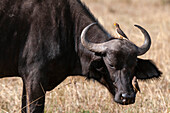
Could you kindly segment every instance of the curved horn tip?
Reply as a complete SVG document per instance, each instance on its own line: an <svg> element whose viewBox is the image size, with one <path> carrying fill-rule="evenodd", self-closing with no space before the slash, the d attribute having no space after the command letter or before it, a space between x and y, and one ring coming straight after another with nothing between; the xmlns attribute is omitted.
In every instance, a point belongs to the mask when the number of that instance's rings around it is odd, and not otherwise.
<svg viewBox="0 0 170 113"><path fill-rule="evenodd" d="M142 33L147 34L150 38L149 34L144 28L139 25L133 25L136 27L140 29Z"/></svg>
<svg viewBox="0 0 170 113"><path fill-rule="evenodd" d="M140 29L145 29L140 26L141 25L136 25L136 23L134 26Z"/></svg>
<svg viewBox="0 0 170 113"><path fill-rule="evenodd" d="M81 37L85 34L90 27L97 24L97 22L93 22L95 23L92 23L87 26L82 30Z"/></svg>
<svg viewBox="0 0 170 113"><path fill-rule="evenodd" d="M135 24L134 26L136 27L140 27L140 26Z"/></svg>
<svg viewBox="0 0 170 113"><path fill-rule="evenodd" d="M97 22L94 22L88 25L90 27L97 24Z"/></svg>

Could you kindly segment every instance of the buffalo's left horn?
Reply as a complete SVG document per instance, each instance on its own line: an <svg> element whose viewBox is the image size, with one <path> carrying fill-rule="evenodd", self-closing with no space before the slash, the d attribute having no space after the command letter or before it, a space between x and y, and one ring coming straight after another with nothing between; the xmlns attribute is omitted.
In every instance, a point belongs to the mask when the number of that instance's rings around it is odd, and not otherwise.
<svg viewBox="0 0 170 113"><path fill-rule="evenodd" d="M105 48L104 43L93 43L88 41L86 37L86 34L90 27L97 24L98 23L94 23L90 24L84 28L81 34L81 42L84 47L91 51L96 52L103 52L106 50L106 46Z"/></svg>
<svg viewBox="0 0 170 113"><path fill-rule="evenodd" d="M151 45L151 41L150 37L148 33L145 29L138 25L133 25L136 27L140 29L143 34L145 38L145 40L144 44L140 47L138 47L138 56L145 54L149 49Z"/></svg>

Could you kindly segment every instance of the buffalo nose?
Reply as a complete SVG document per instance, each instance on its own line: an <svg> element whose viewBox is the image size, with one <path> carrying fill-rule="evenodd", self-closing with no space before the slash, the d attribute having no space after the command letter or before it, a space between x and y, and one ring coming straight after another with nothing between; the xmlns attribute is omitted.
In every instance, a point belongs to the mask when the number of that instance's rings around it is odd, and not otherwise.
<svg viewBox="0 0 170 113"><path fill-rule="evenodd" d="M124 93L120 96L122 96L122 101L124 102L133 103L135 98L135 94L134 93L130 94L126 93Z"/></svg>
<svg viewBox="0 0 170 113"><path fill-rule="evenodd" d="M133 98L133 96L129 94L125 93L121 95L123 96L122 97L126 99L131 98Z"/></svg>

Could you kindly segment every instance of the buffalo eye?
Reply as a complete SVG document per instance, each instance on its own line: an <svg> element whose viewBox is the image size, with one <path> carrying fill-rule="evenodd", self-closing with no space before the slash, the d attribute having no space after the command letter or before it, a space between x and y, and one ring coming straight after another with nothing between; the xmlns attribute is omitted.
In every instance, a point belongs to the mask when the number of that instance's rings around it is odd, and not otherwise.
<svg viewBox="0 0 170 113"><path fill-rule="evenodd" d="M115 69L115 65L114 67L113 64L109 64L110 68Z"/></svg>

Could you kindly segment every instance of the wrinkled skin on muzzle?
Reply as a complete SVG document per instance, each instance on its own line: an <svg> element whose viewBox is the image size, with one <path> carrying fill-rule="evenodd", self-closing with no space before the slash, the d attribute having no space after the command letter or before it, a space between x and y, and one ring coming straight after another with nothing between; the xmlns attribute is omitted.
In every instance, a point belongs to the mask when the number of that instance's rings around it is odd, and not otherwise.
<svg viewBox="0 0 170 113"><path fill-rule="evenodd" d="M114 77L113 79L115 80L112 80L113 83L116 88L115 89L115 93L114 98L115 102L122 104L126 104L125 105L129 104L133 104L135 102L136 92L135 92L133 87L132 84L132 76L129 76L131 75L127 73L126 74L125 69L115 72L115 74L111 76L115 76Z"/></svg>
<svg viewBox="0 0 170 113"><path fill-rule="evenodd" d="M97 73L93 76L101 75L99 80L98 81L108 88L108 89L113 96L115 101L116 102L124 105L133 104L135 101L136 94L138 90L140 91L137 81L137 79L140 79L145 80L143 79L159 78L162 73L161 73L152 61L148 60L143 60L136 57L145 54L149 49L151 44L151 40L149 35L146 30L141 27L137 25L136 25L142 32L144 34L145 40L144 44L140 47L137 47L135 44L128 40L120 39L113 39L106 42L100 43L93 43L86 40L86 33L90 27L95 24L91 24L84 28L84 29L81 34L81 42L84 47L90 51L95 53L96 57L100 59L97 64L101 64L100 65L95 65L93 66L93 70L98 70L96 71Z"/></svg>

